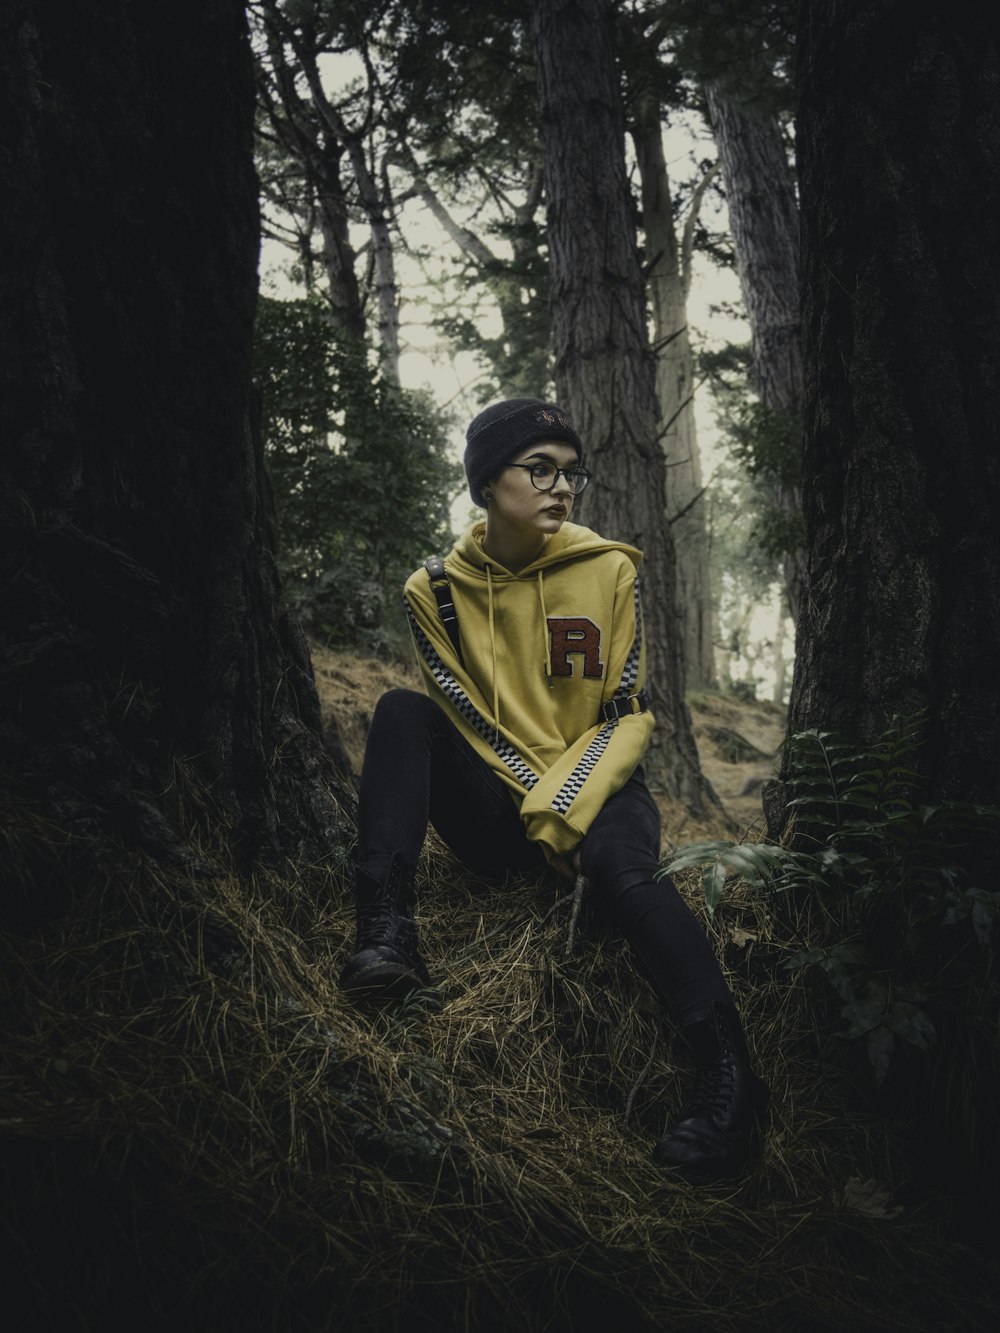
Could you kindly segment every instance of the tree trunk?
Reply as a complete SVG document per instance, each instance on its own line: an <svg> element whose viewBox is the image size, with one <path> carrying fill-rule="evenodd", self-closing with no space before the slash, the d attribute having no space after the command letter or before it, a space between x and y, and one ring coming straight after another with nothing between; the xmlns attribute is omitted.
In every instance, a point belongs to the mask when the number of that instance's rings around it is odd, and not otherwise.
<svg viewBox="0 0 1000 1333"><path fill-rule="evenodd" d="M357 276L357 254L350 238L350 219L339 173L342 149L327 146L322 170L317 175L317 213L322 241L323 270L327 279L327 295L336 326L348 341L362 343L366 335L366 324L361 294Z"/></svg>
<svg viewBox="0 0 1000 1333"><path fill-rule="evenodd" d="M366 335L364 305L357 275L357 254L350 236L350 214L341 170L345 150L334 129L321 124L316 108L300 94L298 84L299 69L288 61L284 21L275 4L267 4L258 18L267 52L267 62L258 59L257 80L259 102L280 147L297 166L297 173L304 178L304 193L310 201L309 214L314 212L322 240L322 260L327 282L327 295L336 325L349 341L362 343ZM311 226L300 217L298 221L301 238L295 249L308 252ZM283 207L292 210L291 191L283 189Z"/></svg>
<svg viewBox="0 0 1000 1333"><path fill-rule="evenodd" d="M928 710L927 762L935 795L996 802L1000 796L1000 721L996 684L1000 647L1000 428L1000 174L996 130L1000 117L1000 56L995 18L983 6L951 7L831 0L803 7L799 55L798 153L803 211L803 310L806 396L805 511L809 564L791 706L792 729L822 725L871 741L895 715Z"/></svg>
<svg viewBox="0 0 1000 1333"><path fill-rule="evenodd" d="M777 602L774 636L772 648L772 663L773 681L771 698L773 703L782 706L786 704L787 670L785 651L787 610L784 596L778 595Z"/></svg>
<svg viewBox="0 0 1000 1333"><path fill-rule="evenodd" d="M798 420L802 412L802 368L800 343L798 215L793 182L779 125L772 115L762 115L751 103L717 79L705 83L710 119L721 165L742 294L751 329L754 387L763 405ZM806 554L797 540L782 561L786 596L795 618L801 605ZM788 531L797 531L801 509L801 493L797 482L774 482L772 500L785 517Z"/></svg>
<svg viewBox="0 0 1000 1333"><path fill-rule="evenodd" d="M118 0L56 8L36 0L15 0L0 15L0 68L8 125L0 182L11 203L0 215L0 364L0 500L5 596L0 605L0 741L5 769L23 775L22 793L62 830L84 833L114 830L170 862L198 866L180 831L184 807L212 802L216 829L230 829L246 861L308 848L324 851L337 823L309 659L301 635L285 609L274 565L268 493L249 382L259 226L252 155L253 83L243 7L237 0L149 0L140 7Z"/></svg>
<svg viewBox="0 0 1000 1333"><path fill-rule="evenodd" d="M624 122L614 50L611 7L607 0L537 0L533 20L546 176L551 293L557 392L584 439L597 482L585 495L581 517L609 536L630 541L646 552L643 581L650 691L659 726L646 768L652 783L699 812L716 799L701 774L685 700L681 623L677 615L675 555L666 515L665 459L660 446L654 363L647 339L643 282L635 244L624 155Z"/></svg>
<svg viewBox="0 0 1000 1333"><path fill-rule="evenodd" d="M393 383L399 385L400 339L400 303L390 225L390 207L387 181L380 186L365 150L370 126L353 131L326 93L318 64L327 51L326 38L310 25L299 26L276 0L263 0L258 17L267 50L267 65L261 62L258 80L262 105L280 141L317 201L331 306L340 326L349 339L360 342L366 337L365 303L357 277L357 253L350 239L350 211L341 176L344 156L350 163L359 202L371 232L371 270L378 342L384 375ZM299 90L303 78L310 94L306 99Z"/></svg>
<svg viewBox="0 0 1000 1333"><path fill-rule="evenodd" d="M687 301L688 283L674 225L669 179L664 155L659 99L648 90L636 97L632 132L641 183L643 228L646 240L647 284L651 306L656 357L656 389L663 431L662 445L667 460L667 510L676 553L678 609L682 619L686 683L690 689L712 688L716 683L713 616L704 489L694 409L694 372L688 332Z"/></svg>
<svg viewBox="0 0 1000 1333"><path fill-rule="evenodd" d="M330 144L342 145L351 163L361 207L367 218L371 236L372 266L378 340L382 370L388 380L399 385L400 337L400 304L388 210L384 196L369 165L365 143L366 131L351 130L340 113L327 97L319 71L319 51L315 45L307 49L302 42L293 38L301 69L307 80L314 108L324 126L324 139Z"/></svg>

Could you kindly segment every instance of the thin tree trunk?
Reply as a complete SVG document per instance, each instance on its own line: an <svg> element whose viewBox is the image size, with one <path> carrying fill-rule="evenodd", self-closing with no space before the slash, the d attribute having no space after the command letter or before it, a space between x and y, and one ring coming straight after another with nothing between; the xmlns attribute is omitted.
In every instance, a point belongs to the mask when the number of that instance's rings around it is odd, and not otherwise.
<svg viewBox="0 0 1000 1333"><path fill-rule="evenodd" d="M802 372L799 313L799 249L797 203L781 130L773 116L762 114L736 91L716 79L705 84L711 124L720 159L742 294L751 330L754 386L763 405L798 421L802 412ZM794 618L801 605L806 553L797 540L782 559L785 590ZM796 532L800 523L801 491L797 481L774 482L772 500L784 516L787 531Z"/></svg>
<svg viewBox="0 0 1000 1333"><path fill-rule="evenodd" d="M667 503L676 555L678 609L682 618L686 683L692 689L709 689L716 683L713 616L709 570L704 489L694 409L694 372L688 332L687 301L688 284L675 231L669 181L664 153L659 99L649 91L635 98L632 133L641 183L643 228L646 240L647 288L650 298L656 354L656 387L663 432L662 444L667 462Z"/></svg>
<svg viewBox="0 0 1000 1333"><path fill-rule="evenodd" d="M260 102L274 133L275 140L300 167L315 204L316 221L322 240L322 262L327 281L327 296L338 329L350 342L364 341L367 324L357 274L357 254L350 237L350 218L342 177L341 165L345 150L334 135L323 133L314 108L300 95L296 83L296 71L286 60L281 21L273 6L265 8L266 20L264 28L268 57L268 68L258 67L257 87ZM311 228L298 222L304 242L297 245L298 251L307 250Z"/></svg>
<svg viewBox="0 0 1000 1333"><path fill-rule="evenodd" d="M24 794L65 832L117 831L169 862L198 866L181 830L184 806L197 806L209 790L220 830L229 827L246 859L327 846L337 826L311 670L303 639L284 606L273 559L271 511L250 385L251 332L255 300L258 222L252 153L253 83L242 5L233 0L134 5L118 0L95 6L54 7L22 0L0 17L0 70L10 131L0 163L0 185L13 204L0 214L0 412L3 576L0 741L4 768L23 775Z"/></svg>
<svg viewBox="0 0 1000 1333"><path fill-rule="evenodd" d="M317 72L311 82L314 98L321 98L321 110L327 120L336 127L344 142L351 161L362 207L367 217L371 236L375 302L377 313L376 325L381 366L385 377L393 383L399 385L400 337L400 301L388 212L384 198L368 165L362 135L348 131L341 118L333 113L333 109L325 98Z"/></svg>
<svg viewBox="0 0 1000 1333"><path fill-rule="evenodd" d="M357 273L357 254L350 239L349 216L339 175L340 150L333 152L327 150L322 175L317 182L317 210L322 246L323 269L327 280L327 296L336 326L347 340L360 343L366 337L366 323Z"/></svg>
<svg viewBox="0 0 1000 1333"><path fill-rule="evenodd" d="M786 609L784 595L778 595L772 657L772 668L774 679L772 690L772 702L778 705L784 705L787 685L787 668L784 650L786 637Z"/></svg>
<svg viewBox="0 0 1000 1333"><path fill-rule="evenodd" d="M271 78L276 83L292 132L282 134L284 144L316 188L332 304L350 338L363 338L366 326L356 271L356 254L349 237L350 218L341 179L341 162L345 154L349 160L360 203L371 233L371 267L376 313L376 327L383 372L392 383L399 384L400 334L400 299L390 227L390 210L385 189L381 188L366 154L367 124L360 130L351 129L337 107L328 99L319 68L319 57L325 53L319 34L313 29L308 33L289 20L276 0L264 0L261 16L267 36ZM303 98L297 87L300 78L305 78L310 99ZM293 49L296 63L291 65L285 55L286 44ZM265 106L269 98L266 70L263 75Z"/></svg>
<svg viewBox="0 0 1000 1333"><path fill-rule="evenodd" d="M633 542L645 551L644 586L650 690L659 727L646 770L654 784L699 812L716 799L700 772L684 690L682 631L676 608L675 554L666 515L665 460L660 446L654 363L646 332L644 288L635 243L624 157L624 122L614 49L611 5L604 0L539 0L532 11L545 160L557 392L585 441L598 482L586 495L582 517L608 535Z"/></svg>
<svg viewBox="0 0 1000 1333"><path fill-rule="evenodd" d="M996 802L1000 796L1000 719L996 684L1000 647L1000 401L1000 166L995 128L1000 120L1000 53L996 20L988 9L830 0L803 7L799 56L798 154L803 210L803 312L806 392L805 515L809 554L808 589L801 620L789 726L834 728L870 742L895 715L928 710L927 763L936 795Z"/></svg>

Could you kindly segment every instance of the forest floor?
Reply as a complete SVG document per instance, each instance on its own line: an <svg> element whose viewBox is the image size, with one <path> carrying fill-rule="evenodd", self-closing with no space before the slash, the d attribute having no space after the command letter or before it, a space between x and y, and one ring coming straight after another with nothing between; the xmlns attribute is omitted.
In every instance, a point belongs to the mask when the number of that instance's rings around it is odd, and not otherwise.
<svg viewBox="0 0 1000 1333"><path fill-rule="evenodd" d="M939 1136L972 1184L962 1196L947 1173L931 1174L912 1103L887 1107L874 1095L864 1051L845 1039L840 999L816 970L786 964L828 938L795 905L731 879L714 913L707 912L696 870L675 879L714 943L772 1096L761 1154L743 1179L705 1190L654 1169L649 1154L691 1082L690 1067L622 938L599 919L585 893L578 922L566 886L548 874L497 887L475 880L431 837L421 859L417 919L433 985L392 1006L369 1008L345 998L336 979L353 949L355 914L349 880L355 825L352 793L342 788L326 855L245 870L211 820L188 818L206 872L171 866L117 840L63 838L28 805L10 806L1 822L13 878L43 852L73 878L65 911L37 928L0 929L0 984L7 1021L0 1042L0 1272L7 1326L21 1333L136 1327L151 1333L557 1333L823 1333L993 1329L1000 1270L988 1229L968 1212L977 1202L995 1123ZM760 786L773 771L785 719L775 706L706 693L689 700L703 767L724 806L713 823L662 802L665 851L710 836L760 840ZM314 649L318 691L356 773L375 700L392 685L420 686L414 668Z"/></svg>

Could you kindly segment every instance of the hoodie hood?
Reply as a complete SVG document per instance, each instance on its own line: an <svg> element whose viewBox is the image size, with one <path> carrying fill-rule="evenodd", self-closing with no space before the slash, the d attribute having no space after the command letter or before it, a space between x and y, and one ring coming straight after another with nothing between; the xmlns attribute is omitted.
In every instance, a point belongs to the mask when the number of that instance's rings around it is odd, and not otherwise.
<svg viewBox="0 0 1000 1333"><path fill-rule="evenodd" d="M458 541L447 559L450 573L487 579L487 565L492 579L536 579L539 571L548 571L566 562L609 551L618 551L628 556L637 571L640 567L643 557L641 551L626 543L606 539L587 527L567 522L546 542L538 557L515 575L485 553L482 543L485 533L485 523L481 520L471 525Z"/></svg>

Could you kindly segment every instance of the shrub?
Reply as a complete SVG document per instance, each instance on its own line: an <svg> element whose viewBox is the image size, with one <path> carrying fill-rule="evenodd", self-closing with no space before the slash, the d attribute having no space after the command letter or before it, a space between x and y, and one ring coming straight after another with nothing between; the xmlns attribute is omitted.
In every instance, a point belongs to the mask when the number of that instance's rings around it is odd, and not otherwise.
<svg viewBox="0 0 1000 1333"><path fill-rule="evenodd" d="M861 749L832 733L812 729L789 738L786 762L795 816L793 846L709 842L691 845L665 867L668 873L701 866L706 907L713 913L724 894L727 875L734 872L760 893L791 895L820 909L811 919L825 918L824 937L786 962L788 970L817 969L839 997L847 1038L864 1041L877 1085L883 1083L900 1041L925 1052L936 1039L935 1017L958 1004L970 1031L984 1017L992 990L986 986L1000 894L972 880L968 849L996 832L1000 813L995 807L954 801L927 801L927 781L919 767L922 718L896 721L871 748Z"/></svg>
<svg viewBox="0 0 1000 1333"><path fill-rule="evenodd" d="M255 336L256 379L260 389L265 455L273 487L279 537L278 561L290 601L308 631L323 644L383 651L406 634L399 593L403 581L425 556L450 545L449 511L461 470L445 456L447 419L424 395L400 389L382 375L364 347L340 338L323 303L315 299L284 301L261 298Z"/></svg>

